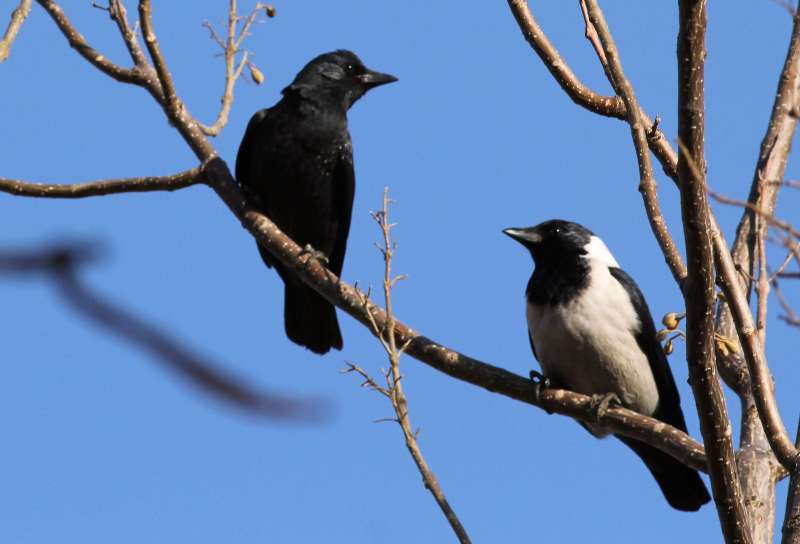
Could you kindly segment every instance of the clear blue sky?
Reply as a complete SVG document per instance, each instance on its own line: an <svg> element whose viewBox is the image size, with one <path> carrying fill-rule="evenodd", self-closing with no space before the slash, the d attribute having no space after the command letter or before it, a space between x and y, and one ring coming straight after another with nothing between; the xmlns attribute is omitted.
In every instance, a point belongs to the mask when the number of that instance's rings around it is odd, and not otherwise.
<svg viewBox="0 0 800 544"><path fill-rule="evenodd" d="M57 542L441 542L453 539L449 528L422 484L395 425L372 422L391 413L385 399L359 388L357 378L338 374L348 360L375 371L386 365L381 348L363 327L341 314L346 349L320 358L290 343L282 332L282 287L275 273L264 269L252 240L209 189L197 187L171 194L159 193L70 201L27 200L0 195L0 248L23 247L60 238L102 241L109 257L84 274L91 284L255 384L290 394L325 398L334 412L328 424L300 426L268 423L242 415L186 386L143 354L76 317L42 279L0 280L0 430L0 541L17 544ZM522 37L505 3L459 4L420 2L278 2L276 18L256 27L248 44L266 77L265 85L239 84L230 123L214 144L231 166L247 120L256 109L272 105L299 68L314 55L336 48L351 48L375 69L398 75L399 83L376 90L353 107L350 116L357 172L357 192L344 279L377 286L381 272L377 230L369 217L387 184L396 200L397 271L411 277L395 290L396 313L408 324L443 343L521 374L535 367L524 326L523 290L533 265L525 253L499 231L556 217L580 221L601 235L647 296L656 319L683 306L645 220L629 131L624 124L579 110L563 95ZM450 379L409 358L404 363L411 413L428 460L475 542L641 542L720 541L713 505L691 515L670 510L642 463L615 439L595 440L573 422ZM189 150L145 91L111 82L74 53L39 6L35 6L7 62L0 66L2 135L0 176L57 182L176 172L196 164ZM711 2L707 74L709 175L713 188L735 197L746 197L789 36L791 19L778 4L765 0L731 5ZM676 7L673 3L606 1L603 5L640 102L674 136ZM181 95L199 118L210 122L218 105L223 64L201 21L223 22L226 1L154 2L155 23ZM533 2L541 23L580 77L601 92L610 90L585 38L577 2ZM798 412L797 333L778 321L772 305L768 352L785 421L792 433ZM109 17L86 2L66 2L65 10L93 45L118 62L128 62ZM681 344L670 358L692 435L700 435ZM679 240L677 192L659 170L663 209ZM798 192L783 195L778 214L797 219ZM739 210L716 208L731 240ZM791 160L787 177L800 177L797 161ZM12 2L4 2L0 19L5 21Z"/></svg>

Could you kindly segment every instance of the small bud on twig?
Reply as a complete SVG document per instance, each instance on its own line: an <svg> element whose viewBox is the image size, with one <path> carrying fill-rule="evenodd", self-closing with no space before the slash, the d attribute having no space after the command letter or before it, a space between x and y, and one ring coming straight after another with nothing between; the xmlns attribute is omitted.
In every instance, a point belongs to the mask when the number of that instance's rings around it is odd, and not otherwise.
<svg viewBox="0 0 800 544"><path fill-rule="evenodd" d="M258 85L262 84L265 78L262 72L252 63L248 63L248 67L250 72L251 80Z"/></svg>

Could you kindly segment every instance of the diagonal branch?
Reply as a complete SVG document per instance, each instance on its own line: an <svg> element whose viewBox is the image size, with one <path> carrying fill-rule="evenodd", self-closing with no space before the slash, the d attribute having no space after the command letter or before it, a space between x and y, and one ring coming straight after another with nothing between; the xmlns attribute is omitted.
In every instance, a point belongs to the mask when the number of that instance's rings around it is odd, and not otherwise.
<svg viewBox="0 0 800 544"><path fill-rule="evenodd" d="M116 80L121 82L140 85L144 84L144 76L138 68L129 69L118 66L92 47L71 23L59 5L51 0L36 0L46 10L68 41L71 47L77 51L82 57L102 72Z"/></svg>
<svg viewBox="0 0 800 544"><path fill-rule="evenodd" d="M34 251L0 253L0 274L22 274L26 275L42 273L53 280L65 302L82 317L150 353L155 360L203 391L253 415L275 419L302 421L319 420L322 415L321 406L317 401L302 401L256 390L245 382L223 371L214 363L194 353L164 332L161 328L149 324L113 303L104 299L85 286L78 278L78 267L95 256L92 248L85 245L62 245Z"/></svg>
<svg viewBox="0 0 800 544"><path fill-rule="evenodd" d="M156 176L120 179L99 180L90 182L71 184L53 184L33 183L0 177L0 191L17 196L57 198L79 198L124 193L158 191L174 191L204 182L202 167L199 166L170 176Z"/></svg>
<svg viewBox="0 0 800 544"><path fill-rule="evenodd" d="M29 14L31 8L32 0L21 0L17 8L12 12L10 21L3 36L0 40L0 64L9 57L11 47L19 32L23 23Z"/></svg>
<svg viewBox="0 0 800 544"><path fill-rule="evenodd" d="M150 0L140 0L138 7L142 32L146 47L152 60L159 81L164 95L164 106L170 117L177 117L183 105L176 93L173 80L166 63L166 61L161 51L159 42L153 30L152 17L152 9Z"/></svg>
<svg viewBox="0 0 800 544"><path fill-rule="evenodd" d="M599 95L590 90L580 82L545 35L530 11L526 0L509 0L509 4L526 38L567 94L578 104L596 113L629 121L637 152L640 176L640 189L650 225L675 280L681 289L686 277L686 268L679 251L670 234L660 209L648 146L663 148L666 139L639 106L634 94L620 92L620 86L628 84L626 80L615 80L608 66L600 44L595 39L591 25L587 25L586 35L593 43L610 82L619 96L611 98Z"/></svg>

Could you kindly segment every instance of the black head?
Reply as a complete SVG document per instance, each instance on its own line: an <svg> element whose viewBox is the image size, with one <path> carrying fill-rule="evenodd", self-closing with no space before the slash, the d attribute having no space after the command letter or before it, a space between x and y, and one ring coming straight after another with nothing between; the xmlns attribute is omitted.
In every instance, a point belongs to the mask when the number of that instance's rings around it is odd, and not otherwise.
<svg viewBox="0 0 800 544"><path fill-rule="evenodd" d="M291 85L283 90L284 94L296 92L309 99L321 100L343 106L346 110L370 89L385 84L397 81L396 77L368 69L354 53L346 50L338 50L320 55L309 62L297 75Z"/></svg>
<svg viewBox="0 0 800 544"><path fill-rule="evenodd" d="M582 256L587 254L587 246L591 242L594 235L591 231L576 223L556 219L544 222L532 227L522 228L508 228L502 232L520 243L530 251L537 266L575 261Z"/></svg>

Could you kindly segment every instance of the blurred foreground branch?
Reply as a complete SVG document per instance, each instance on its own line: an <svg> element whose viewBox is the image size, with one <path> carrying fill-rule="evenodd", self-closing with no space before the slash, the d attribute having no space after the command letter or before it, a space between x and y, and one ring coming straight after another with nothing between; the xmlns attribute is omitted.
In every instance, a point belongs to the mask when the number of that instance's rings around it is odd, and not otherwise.
<svg viewBox="0 0 800 544"><path fill-rule="evenodd" d="M196 354L156 326L148 323L112 302L98 295L79 280L79 269L97 257L95 248L86 244L64 244L40 249L16 252L0 251L0 275L22 275L43 274L54 283L59 293L68 306L86 320L151 354L153 359L203 391L252 415L274 419L297 421L315 421L323 418L322 405L317 401L302 401L256 390L240 379L232 376L207 359Z"/></svg>

